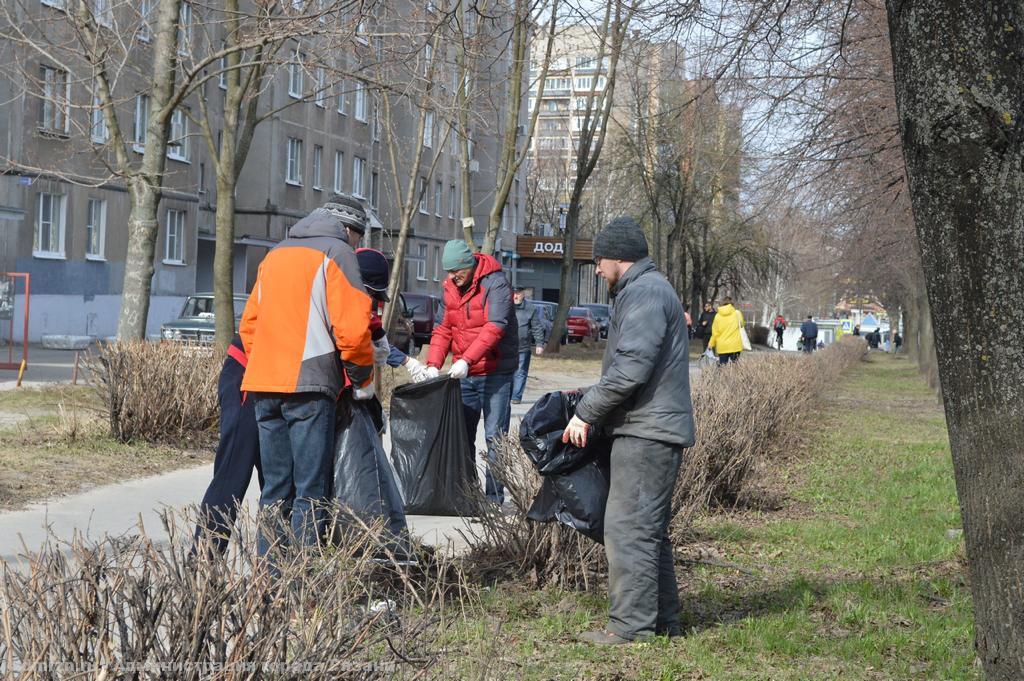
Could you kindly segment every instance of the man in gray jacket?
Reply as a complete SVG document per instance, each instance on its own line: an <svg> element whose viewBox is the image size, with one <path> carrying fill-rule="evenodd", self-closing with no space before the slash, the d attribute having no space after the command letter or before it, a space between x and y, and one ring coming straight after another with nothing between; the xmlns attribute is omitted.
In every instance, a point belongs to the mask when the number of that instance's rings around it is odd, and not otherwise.
<svg viewBox="0 0 1024 681"><path fill-rule="evenodd" d="M521 404L533 351L538 355L542 354L545 340L544 333L539 311L531 301L526 300L524 287L517 286L513 290L513 301L517 319L519 344L518 349L518 365L513 377L512 398L512 404Z"/></svg>
<svg viewBox="0 0 1024 681"><path fill-rule="evenodd" d="M605 514L604 538L609 566L609 622L605 630L583 633L582 640L599 644L622 644L660 634L679 635L679 604L672 549L668 534L672 497L683 449L695 443L689 380L688 340L684 313L675 291L649 258L647 242L639 225L631 218L618 218L605 227L594 240L594 257L599 275L606 279L614 304L600 381L584 394L562 440L584 447L591 429L599 426L613 441L611 452L610 487Z"/></svg>

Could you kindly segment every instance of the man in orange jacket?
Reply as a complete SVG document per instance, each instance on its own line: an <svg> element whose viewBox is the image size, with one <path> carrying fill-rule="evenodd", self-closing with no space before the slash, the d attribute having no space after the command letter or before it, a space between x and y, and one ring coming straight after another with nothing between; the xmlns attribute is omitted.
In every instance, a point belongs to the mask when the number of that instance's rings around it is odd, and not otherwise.
<svg viewBox="0 0 1024 681"><path fill-rule="evenodd" d="M293 536L304 545L317 544L324 525L324 503L329 496L335 432L335 405L348 377L356 400L373 397L372 375L374 359L370 330L371 300L364 289L354 251L349 243L351 232L364 233L368 219L359 201L345 195L337 195L290 228L288 237L272 249L263 261L240 323L240 334L248 360L242 389L253 394L265 481L259 507L278 506L272 537L261 531L258 540L260 554L266 554L273 544L287 544L287 537L281 522L290 522Z"/></svg>

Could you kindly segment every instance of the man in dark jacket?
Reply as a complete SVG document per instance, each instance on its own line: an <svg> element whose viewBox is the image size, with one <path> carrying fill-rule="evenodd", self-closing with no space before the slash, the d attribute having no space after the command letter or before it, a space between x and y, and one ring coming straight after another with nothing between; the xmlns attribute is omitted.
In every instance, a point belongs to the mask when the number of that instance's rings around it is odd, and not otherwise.
<svg viewBox="0 0 1024 681"><path fill-rule="evenodd" d="M512 404L521 404L533 352L540 356L543 352L544 340L544 331L539 310L530 301L526 300L524 287L514 287L513 298L517 322L518 348L518 365L514 375L512 393Z"/></svg>
<svg viewBox="0 0 1024 681"><path fill-rule="evenodd" d="M591 429L597 427L613 439L610 463L610 486L605 513L604 537L609 567L609 622L605 630L585 633L581 638L596 644L620 644L658 634L679 634L679 604L672 549L668 534L672 496L683 450L694 444L694 426L690 393L688 347L683 309L672 287L648 256L647 242L639 225L631 218L618 218L605 227L594 240L594 255L598 273L607 280L614 304L600 382L584 394L563 436L563 440L584 447Z"/></svg>
<svg viewBox="0 0 1024 681"><path fill-rule="evenodd" d="M707 351L712 333L712 328L716 312L711 302L704 303L704 309L699 318L697 326L694 335L702 339L704 347L704 351Z"/></svg>
<svg viewBox="0 0 1024 681"><path fill-rule="evenodd" d="M428 377L436 377L450 350L454 360L449 375L460 380L463 405L470 442L474 442L481 414L483 414L489 462L496 460L495 439L509 429L513 375L518 363L518 340L516 314L512 303L511 289L498 261L489 255L474 254L464 241L454 240L446 244L442 257L442 265L449 275L444 284L441 320L433 330L428 357ZM503 489L492 476L488 465L486 476L487 498L500 504L503 500Z"/></svg>
<svg viewBox="0 0 1024 681"><path fill-rule="evenodd" d="M816 345L816 340L819 332L817 324L813 320L813 315L808 315L806 319L801 325L801 334L803 345L803 352L812 353Z"/></svg>
<svg viewBox="0 0 1024 681"><path fill-rule="evenodd" d="M214 463L213 478L201 502L195 536L197 547L208 536L213 548L222 553L226 551L239 505L245 494L255 468L261 489L263 481L258 432L253 400L246 397L241 388L247 360L240 337L236 335L230 345L219 376L218 399L220 410L219 440Z"/></svg>

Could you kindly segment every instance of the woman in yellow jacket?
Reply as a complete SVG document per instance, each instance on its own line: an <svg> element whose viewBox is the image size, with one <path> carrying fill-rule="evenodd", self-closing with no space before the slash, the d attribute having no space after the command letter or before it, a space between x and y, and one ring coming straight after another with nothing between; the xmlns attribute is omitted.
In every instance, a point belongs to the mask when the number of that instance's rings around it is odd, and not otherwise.
<svg viewBox="0 0 1024 681"><path fill-rule="evenodd" d="M725 297L723 305L719 307L712 325L712 332L708 347L714 350L719 358L720 364L738 360L743 349L742 337L740 331L744 324L741 312L733 307L731 297Z"/></svg>

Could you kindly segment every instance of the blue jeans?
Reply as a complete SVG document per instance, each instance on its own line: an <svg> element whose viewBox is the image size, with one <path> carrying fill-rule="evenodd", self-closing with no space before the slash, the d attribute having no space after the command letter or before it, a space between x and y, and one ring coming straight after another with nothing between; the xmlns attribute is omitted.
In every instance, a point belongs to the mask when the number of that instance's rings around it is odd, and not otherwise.
<svg viewBox="0 0 1024 681"><path fill-rule="evenodd" d="M499 435L508 432L511 413L511 394L513 378L512 373L482 376L472 376L462 379L460 385L467 429L471 443L475 442L481 412L483 412L488 461L485 492L488 499L500 503L504 501L503 486L493 478L490 469L490 464L496 460L497 453L494 441Z"/></svg>
<svg viewBox="0 0 1024 681"><path fill-rule="evenodd" d="M513 375L512 401L521 401L522 399L528 375L532 354L530 350L518 352L518 365L516 370Z"/></svg>
<svg viewBox="0 0 1024 681"><path fill-rule="evenodd" d="M292 535L305 546L316 545L323 531L326 513L324 505L330 495L335 429L335 400L318 393L298 393L290 395L274 394L256 394L255 401L256 418L259 430L260 454L264 477L264 484L260 501L261 512L270 505L280 505L270 525L273 535L268 538L261 527L258 539L258 552L265 556L274 542L286 546L289 537L285 530L285 523L290 523Z"/></svg>

